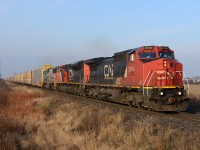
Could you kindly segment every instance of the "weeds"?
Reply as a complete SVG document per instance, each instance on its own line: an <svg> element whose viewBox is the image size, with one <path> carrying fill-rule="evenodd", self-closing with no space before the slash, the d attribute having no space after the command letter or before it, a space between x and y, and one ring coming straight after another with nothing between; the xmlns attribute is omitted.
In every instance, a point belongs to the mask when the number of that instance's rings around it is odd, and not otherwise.
<svg viewBox="0 0 200 150"><path fill-rule="evenodd" d="M33 116L37 114L42 112L42 110L37 110L36 108L32 107L35 98L39 97L40 93L34 92L29 92L32 91L27 88L21 88L21 86L15 86L14 88L10 89L5 85L7 84L1 84L0 87L0 149L20 149L21 147L21 142L20 144L21 139L27 135L25 122L23 120L28 116Z"/></svg>
<svg viewBox="0 0 200 150"><path fill-rule="evenodd" d="M0 88L0 103L1 107L6 107L8 104L8 91L5 91L7 90L1 87Z"/></svg>

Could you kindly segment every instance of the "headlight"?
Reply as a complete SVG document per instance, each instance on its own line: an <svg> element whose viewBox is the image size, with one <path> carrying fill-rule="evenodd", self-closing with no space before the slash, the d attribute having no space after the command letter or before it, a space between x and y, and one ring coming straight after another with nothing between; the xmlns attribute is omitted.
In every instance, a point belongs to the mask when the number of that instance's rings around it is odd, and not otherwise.
<svg viewBox="0 0 200 150"><path fill-rule="evenodd" d="M166 67L167 65L167 61L165 60L163 60L163 67Z"/></svg>
<svg viewBox="0 0 200 150"><path fill-rule="evenodd" d="M178 93L179 96L183 94L182 93L180 90Z"/></svg>
<svg viewBox="0 0 200 150"><path fill-rule="evenodd" d="M160 95L161 96L165 95L164 94L161 90Z"/></svg>

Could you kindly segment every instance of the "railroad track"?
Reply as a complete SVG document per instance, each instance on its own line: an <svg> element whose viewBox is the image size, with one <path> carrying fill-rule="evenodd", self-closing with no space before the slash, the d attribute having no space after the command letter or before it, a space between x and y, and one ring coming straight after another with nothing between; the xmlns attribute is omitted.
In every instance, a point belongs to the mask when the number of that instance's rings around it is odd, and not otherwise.
<svg viewBox="0 0 200 150"><path fill-rule="evenodd" d="M148 115L161 117L169 119L169 118L173 119L178 119L182 120L187 121L198 123L200 123L200 115L196 115L188 112L159 112L151 111L144 109L140 109L135 107L131 107L127 105L116 103L108 101L105 101L94 99L87 97L83 97L71 94L56 91L45 89L41 89L47 92L52 94L52 93L61 95L68 98L73 99L80 101L89 101L98 103L119 108L124 109L127 111Z"/></svg>

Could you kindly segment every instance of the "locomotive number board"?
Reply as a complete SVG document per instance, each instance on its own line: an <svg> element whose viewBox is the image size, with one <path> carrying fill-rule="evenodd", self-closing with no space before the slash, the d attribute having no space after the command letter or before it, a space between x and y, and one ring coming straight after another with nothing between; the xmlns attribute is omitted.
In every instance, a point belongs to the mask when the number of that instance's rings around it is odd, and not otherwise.
<svg viewBox="0 0 200 150"><path fill-rule="evenodd" d="M160 47L163 49L161 50L169 50L169 47L165 46Z"/></svg>
<svg viewBox="0 0 200 150"><path fill-rule="evenodd" d="M154 48L154 46L144 46L144 50L153 50Z"/></svg>

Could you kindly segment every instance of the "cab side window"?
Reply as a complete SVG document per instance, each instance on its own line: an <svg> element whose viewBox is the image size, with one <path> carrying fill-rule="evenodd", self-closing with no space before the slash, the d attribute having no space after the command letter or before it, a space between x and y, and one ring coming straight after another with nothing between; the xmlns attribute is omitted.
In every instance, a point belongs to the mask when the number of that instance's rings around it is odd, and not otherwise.
<svg viewBox="0 0 200 150"><path fill-rule="evenodd" d="M131 61L135 61L136 57L136 55L137 54L133 53L129 55L129 59L130 63Z"/></svg>

